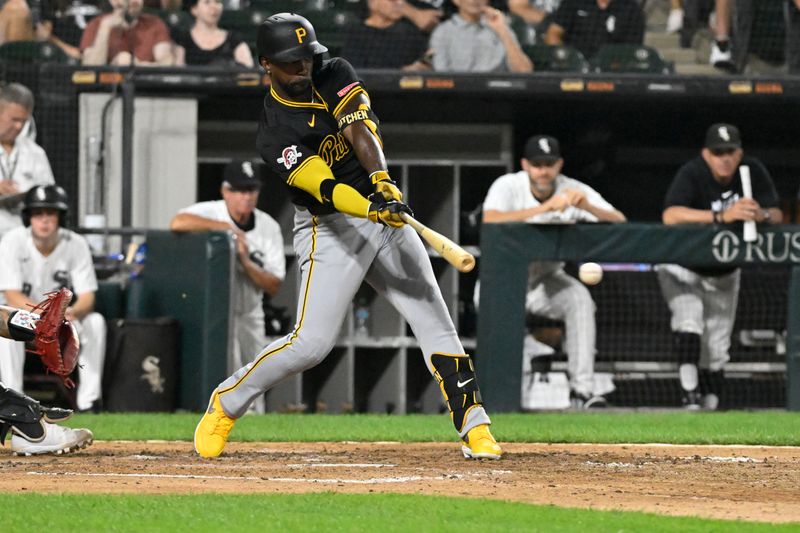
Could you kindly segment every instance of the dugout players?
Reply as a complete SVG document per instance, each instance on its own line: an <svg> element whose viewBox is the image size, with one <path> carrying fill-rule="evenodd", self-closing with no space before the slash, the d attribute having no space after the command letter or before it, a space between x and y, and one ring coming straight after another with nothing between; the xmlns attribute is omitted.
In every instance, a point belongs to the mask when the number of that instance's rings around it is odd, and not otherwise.
<svg viewBox="0 0 800 533"><path fill-rule="evenodd" d="M435 377L448 405L466 457L499 459L502 452L489 431L490 420L484 409L471 357L465 353L438 286L424 245L414 230L405 225L402 216L411 212L399 189L388 173L377 119L365 87L349 63L341 58L322 60L327 49L317 41L313 26L302 16L282 12L268 18L260 27L257 40L260 63L272 81L261 110L257 145L271 179L279 179L288 186L295 209L294 245L301 273L296 326L291 333L265 347L252 362L236 372L213 391L208 408L195 430L194 447L201 456L214 457L221 455L235 421L245 413L250 403L281 380L319 364L333 347L354 295L364 280L389 300L408 322L418 340L428 368Z"/></svg>
<svg viewBox="0 0 800 533"><path fill-rule="evenodd" d="M679 365L679 377L683 405L690 410L717 408L723 391L725 363L730 359L729 351L740 286L740 270L736 268L689 268L671 264L657 266L659 283L672 315L673 348ZM782 216L777 193L769 172L758 159L744 156L739 129L732 125L719 122L708 128L702 152L679 169L666 195L662 217L664 224L729 224L750 221L767 224L782 222ZM746 198L743 193L740 168L749 165L752 184L752 198Z"/></svg>
<svg viewBox="0 0 800 533"><path fill-rule="evenodd" d="M251 360L266 344L264 314L262 303L264 293L273 296L278 292L285 276L285 261L283 239L280 226L270 215L256 208L261 185L251 161L234 160L225 167L221 189L222 200L200 202L181 210L171 221L171 229L177 231L222 231L233 230L236 239L237 259L234 281L234 349L228 364L228 372L232 373ZM258 399L254 410L264 412L263 399Z"/></svg>
<svg viewBox="0 0 800 533"><path fill-rule="evenodd" d="M483 222L489 223L524 222L539 224L563 224L581 222L625 222L627 218L591 187L561 173L564 162L558 141L551 136L537 135L527 141L521 161L522 170L499 177L490 187L483 205ZM594 391L594 363L596 347L595 305L587 287L564 271L562 262L536 262L531 264L529 275L529 287L526 299L526 310L530 313L564 321L566 337L571 405L576 408L597 408L606 406L606 399ZM537 344L532 338L526 345Z"/></svg>
<svg viewBox="0 0 800 533"><path fill-rule="evenodd" d="M102 315L93 311L97 284L91 253L85 238L64 227L68 206L68 199L64 190L57 185L35 186L27 192L22 213L23 226L9 231L0 242L0 288L10 306L23 309L32 307L48 293L63 287L69 287L76 296L64 315L77 329L80 341L77 399L77 406L80 411L98 411L101 407L101 386L106 344L106 323ZM25 355L24 343L0 339L0 377L9 388L22 392Z"/></svg>
<svg viewBox="0 0 800 533"><path fill-rule="evenodd" d="M30 119L34 108L34 96L28 88L18 83L11 83L0 87L0 237L10 229L20 226L20 207L23 194L35 185L45 185L54 183L53 174L46 153L34 140L23 132L26 125Z"/></svg>

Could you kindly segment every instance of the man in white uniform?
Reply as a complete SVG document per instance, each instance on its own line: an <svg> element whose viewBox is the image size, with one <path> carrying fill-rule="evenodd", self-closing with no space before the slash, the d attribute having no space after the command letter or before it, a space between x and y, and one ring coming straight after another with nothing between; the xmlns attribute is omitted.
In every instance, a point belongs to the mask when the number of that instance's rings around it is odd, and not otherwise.
<svg viewBox="0 0 800 533"><path fill-rule="evenodd" d="M558 141L551 136L539 135L528 140L521 163L522 171L501 176L491 186L483 205L483 222L488 223L525 222L540 224L563 224L581 222L624 222L626 218L591 187L560 173L563 164ZM587 288L563 270L563 262L538 262L530 265L529 289L526 299L527 312L565 321L566 345L572 405L581 408L602 407L607 403L602 396L594 394L593 383L596 332L595 325L595 305Z"/></svg>
<svg viewBox="0 0 800 533"><path fill-rule="evenodd" d="M44 150L35 143L33 139L21 133L31 117L34 106L34 96L28 88L17 82L0 87L0 237L9 230L20 225L20 207L22 200L22 194L34 186L54 183L53 174Z"/></svg>
<svg viewBox="0 0 800 533"><path fill-rule="evenodd" d="M261 183L255 174L252 163L248 161L233 161L226 166L221 190L222 200L201 202L181 210L171 221L171 229L177 231L221 231L232 230L236 237L238 261L234 278L235 344L232 357L228 362L228 371L232 372L248 363L267 344L262 303L263 293L273 296L277 293L285 276L285 260L283 240L279 224L268 214L256 208L260 191ZM254 409L263 413L263 401L259 401Z"/></svg>
<svg viewBox="0 0 800 533"><path fill-rule="evenodd" d="M68 210L68 199L64 189L55 185L35 186L26 193L22 213L23 226L9 231L0 241L0 289L4 294L9 305L21 309L31 308L48 293L68 286L76 296L64 315L77 329L80 341L77 405L79 411L98 411L101 406L101 385L106 345L106 324L104 318L94 310L95 296L98 287L88 243L83 237L63 227ZM22 392L25 353L24 343L0 339L0 377L8 388Z"/></svg>

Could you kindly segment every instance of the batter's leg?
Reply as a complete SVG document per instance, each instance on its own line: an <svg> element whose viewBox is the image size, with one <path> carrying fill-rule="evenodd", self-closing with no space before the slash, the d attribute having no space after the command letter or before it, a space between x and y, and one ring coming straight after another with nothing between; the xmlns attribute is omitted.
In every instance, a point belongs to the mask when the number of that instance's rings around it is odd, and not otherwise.
<svg viewBox="0 0 800 533"><path fill-rule="evenodd" d="M397 230L389 230L392 236L380 249L374 264L365 279L395 307L409 324L421 347L428 369L432 374L439 373L439 382L446 377L444 387L449 386L449 377L461 372L472 373L468 376L457 377L452 380L453 386L463 382L473 393L472 386L477 390L477 382L470 358L466 355L443 299L424 246L414 230L407 226ZM462 439L471 429L491 422L483 407L478 392L477 396L470 395L461 414L460 407L452 409L454 425ZM457 392L444 393L447 399Z"/></svg>
<svg viewBox="0 0 800 533"><path fill-rule="evenodd" d="M298 297L297 324L290 334L272 343L260 352L254 361L240 369L218 387L220 403L229 417L236 418L242 416L255 398L288 376L315 366L326 357L334 345L349 305L374 258L381 241L380 231L383 227L366 220L335 214L317 218L302 212L296 217L295 247L301 272L301 283Z"/></svg>
<svg viewBox="0 0 800 533"><path fill-rule="evenodd" d="M239 350L233 350L237 360L241 363L233 370L237 370L248 363L252 361L255 356L260 353L267 344L265 329L263 309L259 306L249 312L238 314L236 320L236 347ZM250 408L250 412L261 413L265 413L265 403L264 396L260 395L255 398Z"/></svg>

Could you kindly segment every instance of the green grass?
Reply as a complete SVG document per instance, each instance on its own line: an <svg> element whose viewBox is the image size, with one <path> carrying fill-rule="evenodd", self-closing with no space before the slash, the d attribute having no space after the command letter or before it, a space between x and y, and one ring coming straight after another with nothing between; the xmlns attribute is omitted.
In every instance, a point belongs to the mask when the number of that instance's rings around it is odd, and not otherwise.
<svg viewBox="0 0 800 533"><path fill-rule="evenodd" d="M493 433L500 442L541 442L648 443L800 445L800 413L779 411L692 413L678 412L499 414L493 416ZM231 436L231 441L398 441L409 442L452 441L455 437L451 423L446 415L326 415L270 414L249 416L239 420ZM191 440L200 415L191 413L174 414L109 414L76 416L68 425L90 427L99 440Z"/></svg>
<svg viewBox="0 0 800 533"><path fill-rule="evenodd" d="M19 512L3 512L3 526L5 531L51 531L56 523L58 532L123 531L188 531L207 532L225 528L225 532L244 531L301 531L305 532L376 531L383 533L396 531L509 532L555 532L578 531L605 532L641 531L678 532L766 532L797 531L797 525L777 525L677 517L667 517L635 512L606 512L531 505L498 501L412 495L318 493L302 495L173 495L151 496L125 495L80 495L0 494L0 508Z"/></svg>

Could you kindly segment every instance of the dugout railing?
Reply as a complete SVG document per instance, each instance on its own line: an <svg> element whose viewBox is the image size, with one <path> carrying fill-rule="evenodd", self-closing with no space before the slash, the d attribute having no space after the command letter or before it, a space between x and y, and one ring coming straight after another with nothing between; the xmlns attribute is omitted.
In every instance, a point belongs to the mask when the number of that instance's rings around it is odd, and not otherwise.
<svg viewBox="0 0 800 533"><path fill-rule="evenodd" d="M484 398L493 411L516 411L520 409L520 394L522 379L520 368L526 317L524 305L529 264L533 261L552 260L569 262L636 263L652 264L673 263L701 267L783 268L792 271L783 277L786 310L783 322L772 323L773 328L786 331L785 358L786 407L791 410L800 410L800 315L800 226L783 225L760 228L758 242L744 243L740 229L734 226L668 226L636 223L615 225L595 224L559 226L516 224L483 225L481 237L481 303L478 319L477 364ZM677 371L677 361L671 358L668 348L657 353L646 348L653 330L638 331L634 328L624 333L642 346L634 355L620 356L629 370L639 363L639 370L657 372L672 368ZM653 317L658 333L669 332L669 317L658 291L650 290L648 302L639 302L638 318ZM781 370L782 362L773 358L759 360L764 370ZM636 306L634 293L616 294L621 306ZM613 353L599 358L598 366L614 371ZM759 292L767 289L764 283L758 282L749 289ZM733 360L730 370L734 371L745 362ZM598 318L598 338L602 337L603 320ZM603 312L603 303L598 303L599 312ZM746 296L743 289L740 299Z"/></svg>

